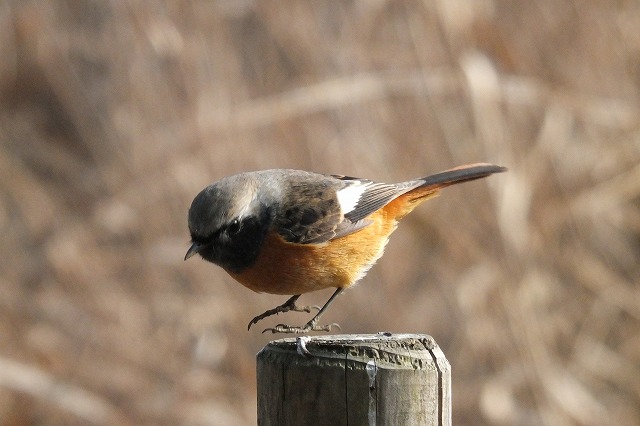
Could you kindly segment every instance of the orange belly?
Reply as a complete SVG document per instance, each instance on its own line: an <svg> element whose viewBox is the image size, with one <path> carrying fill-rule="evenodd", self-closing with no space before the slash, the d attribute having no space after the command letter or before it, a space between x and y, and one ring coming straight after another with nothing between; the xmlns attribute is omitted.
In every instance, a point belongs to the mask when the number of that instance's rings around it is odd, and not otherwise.
<svg viewBox="0 0 640 426"><path fill-rule="evenodd" d="M266 238L255 264L247 270L240 273L227 272L235 279L246 287L257 292L288 295L300 294L332 287L348 287L356 283L382 255L390 234L394 231L400 218L407 214L423 201L437 194L437 189L423 192L418 190L402 195L368 217L373 223L356 232L321 244L298 244L286 242L276 232L271 232Z"/></svg>
<svg viewBox="0 0 640 426"><path fill-rule="evenodd" d="M231 276L246 287L257 292L288 295L305 293L332 287L349 287L361 278L382 254L389 236L397 225L396 220L383 220L384 212L381 210L369 216L373 223L352 234L320 244L298 244L286 242L275 232L270 233L266 238L260 254L255 264L246 271L239 273L229 272Z"/></svg>

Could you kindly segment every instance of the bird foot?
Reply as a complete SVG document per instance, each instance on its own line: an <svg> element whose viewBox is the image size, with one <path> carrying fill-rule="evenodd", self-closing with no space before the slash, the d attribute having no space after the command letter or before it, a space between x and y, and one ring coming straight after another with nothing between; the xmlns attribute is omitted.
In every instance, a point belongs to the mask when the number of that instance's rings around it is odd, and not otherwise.
<svg viewBox="0 0 640 426"><path fill-rule="evenodd" d="M270 316L291 311L311 313L313 309L320 311L320 307L315 305L311 306L304 306L300 307L296 305L296 301L299 296L300 295L296 295L289 299L283 304L276 307L277 308L270 309L259 315L255 317L249 322L248 326L248 330L255 324L261 320Z"/></svg>

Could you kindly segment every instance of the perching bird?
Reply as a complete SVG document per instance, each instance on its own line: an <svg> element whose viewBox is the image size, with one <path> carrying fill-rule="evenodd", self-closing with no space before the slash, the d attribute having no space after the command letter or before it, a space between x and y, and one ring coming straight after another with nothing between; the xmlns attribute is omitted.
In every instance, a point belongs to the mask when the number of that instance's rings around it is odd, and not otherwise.
<svg viewBox="0 0 640 426"><path fill-rule="evenodd" d="M318 326L318 320L337 295L358 281L382 255L387 241L401 219L422 202L438 194L440 189L455 184L481 178L508 170L501 166L479 163L462 166L426 177L396 184L379 183L353 177L318 174L304 171L279 169L241 173L225 178L208 186L195 197L189 210L188 222L192 243L185 256L185 260L196 254L223 268L236 280L251 290L275 294L292 295L285 303L251 319L249 327L268 316L289 311L310 311L310 307L299 307L295 304L301 294L332 287L337 289L314 317L303 326L278 325L265 331L288 333L302 333L312 331L329 331L332 325Z"/></svg>

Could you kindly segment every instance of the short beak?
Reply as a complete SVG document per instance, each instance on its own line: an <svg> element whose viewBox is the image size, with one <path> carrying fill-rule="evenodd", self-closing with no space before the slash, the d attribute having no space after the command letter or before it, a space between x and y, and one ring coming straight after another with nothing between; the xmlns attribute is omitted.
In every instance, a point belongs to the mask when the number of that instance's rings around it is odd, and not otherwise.
<svg viewBox="0 0 640 426"><path fill-rule="evenodd" d="M184 258L185 261L191 257L199 252L205 245L200 243L194 242L188 250Z"/></svg>

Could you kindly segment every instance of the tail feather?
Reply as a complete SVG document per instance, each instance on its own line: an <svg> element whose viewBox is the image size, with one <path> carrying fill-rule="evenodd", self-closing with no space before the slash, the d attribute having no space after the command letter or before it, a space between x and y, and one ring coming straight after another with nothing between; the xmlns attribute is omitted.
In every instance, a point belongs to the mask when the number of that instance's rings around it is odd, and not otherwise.
<svg viewBox="0 0 640 426"><path fill-rule="evenodd" d="M456 167L448 170L425 177L417 180L424 182L421 185L410 192L428 192L431 190L437 190L455 184L483 178L495 173L499 173L507 171L506 167L485 163L476 163Z"/></svg>
<svg viewBox="0 0 640 426"><path fill-rule="evenodd" d="M413 210L420 203L438 195L440 190L451 185L483 178L495 173L499 173L507 171L506 167L499 166L486 163L475 163L461 166L406 183L409 185L414 186L414 188L399 196L384 207L386 213L397 219L400 219Z"/></svg>

